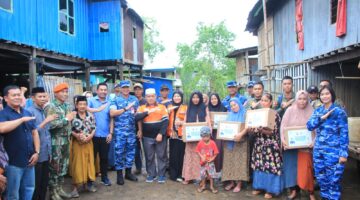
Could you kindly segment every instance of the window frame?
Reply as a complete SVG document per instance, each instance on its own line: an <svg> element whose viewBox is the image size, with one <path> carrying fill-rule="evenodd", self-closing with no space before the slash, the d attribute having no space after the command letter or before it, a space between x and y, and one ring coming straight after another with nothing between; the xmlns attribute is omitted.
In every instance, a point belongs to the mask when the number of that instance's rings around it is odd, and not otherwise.
<svg viewBox="0 0 360 200"><path fill-rule="evenodd" d="M9 0L10 2L10 10L6 9L2 7L0 7L0 10L2 10L6 12L13 13L13 0Z"/></svg>
<svg viewBox="0 0 360 200"><path fill-rule="evenodd" d="M338 0L330 0L330 25L335 25L337 22L337 14L338 4ZM335 1L336 3L335 8L336 6L335 13L335 22L332 21L333 15L333 4Z"/></svg>
<svg viewBox="0 0 360 200"><path fill-rule="evenodd" d="M76 36L76 30L75 21L76 23L75 16L75 0L65 0L66 2L66 12L60 10L60 1L62 0L58 0L58 28L59 32L65 33L66 34L70 36ZM65 31L61 30L60 25L60 14L62 14L66 16L67 18L67 31ZM73 5L73 15L71 18L70 14L69 3L71 1ZM70 17L73 21L73 33L70 33Z"/></svg>

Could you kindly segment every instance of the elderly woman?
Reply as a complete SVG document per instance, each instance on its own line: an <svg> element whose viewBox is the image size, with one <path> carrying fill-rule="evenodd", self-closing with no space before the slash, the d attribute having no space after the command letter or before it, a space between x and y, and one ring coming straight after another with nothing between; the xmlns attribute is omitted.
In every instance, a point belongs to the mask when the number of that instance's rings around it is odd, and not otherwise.
<svg viewBox="0 0 360 200"><path fill-rule="evenodd" d="M323 105L316 109L307 123L307 128L311 131L316 129L316 137L313 152L314 169L315 175L320 187L320 194L323 199L341 199L341 181L344 170L344 165L347 160L348 154L348 145L349 141L348 134L348 125L346 112L340 107L334 104L336 97L335 92L330 86L324 86L320 91L320 99Z"/></svg>
<svg viewBox="0 0 360 200"><path fill-rule="evenodd" d="M297 184L300 188L309 192L311 200L315 200L314 191L314 187L312 161L312 154L311 149L313 145L312 145L307 149L300 149L288 150L285 142L285 138L283 134L285 128L289 127L300 126L305 126L311 115L313 111L313 109L309 102L309 96L307 92L303 90L299 90L296 95L295 102L292 106L287 109L283 117L281 125L281 134L282 144L284 149L283 156L283 174L285 187L292 187L288 199L294 199L296 196L296 191L295 187Z"/></svg>
<svg viewBox="0 0 360 200"><path fill-rule="evenodd" d="M231 141L226 142L223 149L224 155L223 162L222 177L222 181L229 181L229 184L224 189L228 191L232 189L234 193L240 192L241 188L241 181L249 181L249 146L247 137L239 142ZM245 117L246 111L240 102L238 98L232 98L230 101L230 106L231 110L228 115L227 121L241 122L245 122Z"/></svg>

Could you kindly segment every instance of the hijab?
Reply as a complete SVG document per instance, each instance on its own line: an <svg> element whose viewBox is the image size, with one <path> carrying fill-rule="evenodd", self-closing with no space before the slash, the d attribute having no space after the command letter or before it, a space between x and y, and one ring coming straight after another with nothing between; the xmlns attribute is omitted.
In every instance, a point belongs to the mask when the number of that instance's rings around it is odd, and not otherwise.
<svg viewBox="0 0 360 200"><path fill-rule="evenodd" d="M208 107L210 112L225 112L228 110L222 105L221 100L218 94L216 93L211 93L209 96L209 102ZM211 100L211 99L214 95L216 97L218 101L217 105L212 105Z"/></svg>
<svg viewBox="0 0 360 200"><path fill-rule="evenodd" d="M183 93L179 91L175 91L172 96L172 104L173 106L177 106L178 107L173 110L174 111L173 114L175 119L176 117L176 115L180 107L183 103ZM181 98L181 101L179 103L175 103L174 98L175 94L179 94ZM175 120L173 124L173 126L172 124L174 130L176 130L175 125Z"/></svg>
<svg viewBox="0 0 360 200"><path fill-rule="evenodd" d="M201 92L197 91L195 91L191 94L189 104L186 115L186 122L197 122L197 118L198 120L198 122L205 122L206 120L206 107L203 101L203 97ZM191 101L196 94L199 98L199 103L196 105Z"/></svg>
<svg viewBox="0 0 360 200"><path fill-rule="evenodd" d="M246 111L245 109L240 102L238 98L232 98L230 99L230 103L232 102L236 103L239 107L239 108L238 112L230 111L227 117L227 121L240 122L244 123L245 121L245 117ZM231 142L227 142L227 147L229 150L233 150L235 143L234 141L229 141Z"/></svg>
<svg viewBox="0 0 360 200"><path fill-rule="evenodd" d="M313 112L313 109L309 102L310 101L307 101L307 105L303 108L299 108L298 103L299 98L301 95L305 95L308 100L309 96L307 92L303 90L301 90L296 93L295 101L286 111L283 117L281 124L281 133L283 133L283 129L287 127L298 126L306 126L306 124Z"/></svg>

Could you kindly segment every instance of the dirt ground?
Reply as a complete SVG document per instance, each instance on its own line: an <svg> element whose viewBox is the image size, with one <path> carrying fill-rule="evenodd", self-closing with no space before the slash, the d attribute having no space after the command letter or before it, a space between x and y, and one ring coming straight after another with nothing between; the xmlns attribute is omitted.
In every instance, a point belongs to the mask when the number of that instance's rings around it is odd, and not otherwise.
<svg viewBox="0 0 360 200"><path fill-rule="evenodd" d="M126 181L124 186L120 186L116 184L116 172L113 171L108 173L113 185L109 187L100 184L99 178L97 179L96 184L98 191L94 193L84 192L80 192L80 199L88 200L99 199L113 200L117 199L128 200L139 200L143 199L150 200L180 200L184 199L188 200L193 199L199 200L226 199L232 200L233 199L250 199L257 200L264 199L263 195L257 196L251 196L251 187L248 186L238 193L235 193L224 191L223 187L218 187L220 193L216 194L212 194L208 189L202 193L198 193L196 190L197 186L193 184L187 185L183 185L180 183L167 180L166 184L160 184L156 182L150 183L145 183L145 174L138 176L140 182L132 182ZM348 163L347 163L343 181L343 200L353 200L360 199L360 175L354 160L350 159ZM71 187L70 183L71 179L67 177L65 190L70 191ZM304 193L302 193L301 197L296 199L308 199L308 196ZM286 199L286 195L284 194L280 196L272 199ZM319 197L318 191L316 191L317 199L321 199Z"/></svg>

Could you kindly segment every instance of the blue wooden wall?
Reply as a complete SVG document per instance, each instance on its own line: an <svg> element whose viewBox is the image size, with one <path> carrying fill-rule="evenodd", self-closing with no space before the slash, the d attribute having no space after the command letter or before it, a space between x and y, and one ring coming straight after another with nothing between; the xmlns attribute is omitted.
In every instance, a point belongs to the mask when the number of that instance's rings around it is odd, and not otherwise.
<svg viewBox="0 0 360 200"><path fill-rule="evenodd" d="M121 8L119 0L74 0L75 30L75 35L69 35L59 31L59 21L58 16L59 4L58 0L13 0L13 12L8 12L0 9L0 39L8 40L27 45L52 51L94 60L109 60L122 59L121 46ZM100 33L99 28L99 22L110 22L110 31L106 33Z"/></svg>
<svg viewBox="0 0 360 200"><path fill-rule="evenodd" d="M347 0L347 32L346 36L339 38L335 36L335 24L330 23L330 0L303 0L303 11L304 41L304 51L298 49L296 41L295 22L295 0L288 0L286 4L281 7L274 15L274 33L275 55L275 63L284 63L300 61L316 56L350 45L355 44L360 42L360 25L359 21L360 17L360 0Z"/></svg>
<svg viewBox="0 0 360 200"><path fill-rule="evenodd" d="M121 15L121 8L120 1L116 0L110 0L106 1L102 0L94 0L90 3L89 10L89 22L90 50L90 54L89 58L92 60L97 60L122 59L122 47L121 42L122 34L122 30L121 26L122 22ZM99 23L106 22L110 24L109 32L99 32Z"/></svg>

